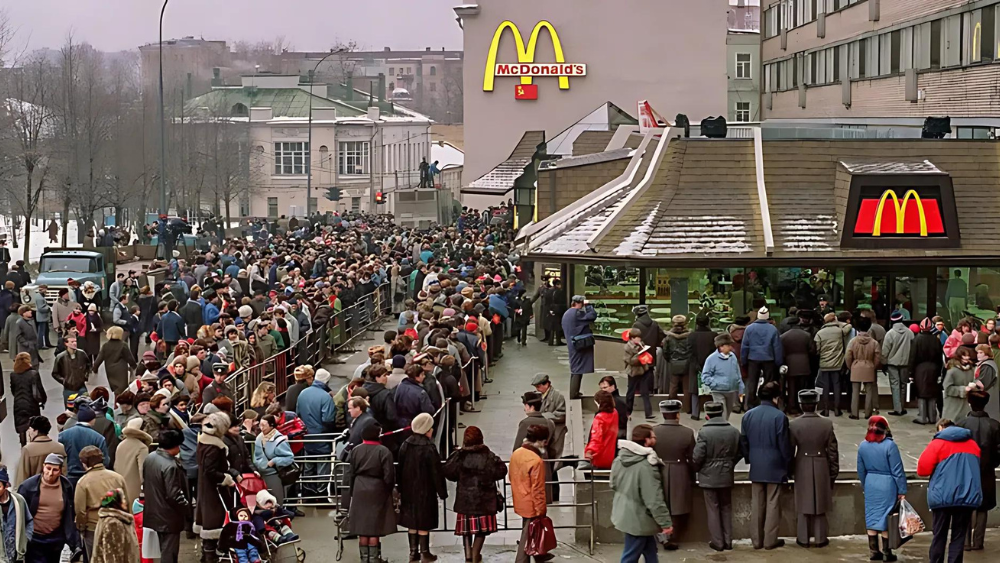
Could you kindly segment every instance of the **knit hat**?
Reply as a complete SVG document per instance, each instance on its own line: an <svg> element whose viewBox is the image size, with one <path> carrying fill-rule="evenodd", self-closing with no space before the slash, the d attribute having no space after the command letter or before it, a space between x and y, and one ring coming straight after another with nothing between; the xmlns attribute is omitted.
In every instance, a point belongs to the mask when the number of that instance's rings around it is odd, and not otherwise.
<svg viewBox="0 0 1000 563"><path fill-rule="evenodd" d="M414 434L425 434L433 428L433 419L431 415L427 413L421 413L411 420L411 429Z"/></svg>
<svg viewBox="0 0 1000 563"><path fill-rule="evenodd" d="M252 307L248 305L244 305L238 308L238 313L240 317L252 317L253 313Z"/></svg>
<svg viewBox="0 0 1000 563"><path fill-rule="evenodd" d="M460 293L465 297L468 298L472 298L474 294L474 288L471 286L467 286L463 288L462 289Z"/></svg>
<svg viewBox="0 0 1000 563"><path fill-rule="evenodd" d="M64 457L58 454L54 453L49 453L46 457L43 463L46 465L55 465L60 466L64 465L65 461ZM141 420L140 418L136 420Z"/></svg>
<svg viewBox="0 0 1000 563"><path fill-rule="evenodd" d="M96 419L96 414L91 408L87 407L81 407L77 414L77 418L79 422L83 423L87 423L91 422Z"/></svg>
<svg viewBox="0 0 1000 563"><path fill-rule="evenodd" d="M901 310L895 310L891 313L890 317L890 321L895 322L902 321L903 319L903 315Z"/></svg>
<svg viewBox="0 0 1000 563"><path fill-rule="evenodd" d="M764 306L759 309L758 314L758 320L768 320L770 316L768 308Z"/></svg>
<svg viewBox="0 0 1000 563"><path fill-rule="evenodd" d="M275 497L266 489L262 489L256 493L256 505L261 506L268 503L273 503L277 506L277 501Z"/></svg>
<svg viewBox="0 0 1000 563"><path fill-rule="evenodd" d="M4 466L0 466L0 482L4 483L8 487L10 484L10 480L7 468Z"/></svg>
<svg viewBox="0 0 1000 563"><path fill-rule="evenodd" d="M400 355L395 355L392 359L392 366L395 370L396 368L400 369L404 368L406 364L406 360L404 356Z"/></svg>
<svg viewBox="0 0 1000 563"><path fill-rule="evenodd" d="M920 323L920 330L926 332L930 332L934 325L930 318L925 317Z"/></svg>
<svg viewBox="0 0 1000 563"><path fill-rule="evenodd" d="M325 384L329 382L331 378L331 375L329 371L323 368L316 370L315 375L315 380Z"/></svg>
<svg viewBox="0 0 1000 563"><path fill-rule="evenodd" d="M201 363L196 356L188 356L186 364L186 369L191 370L196 367L201 365Z"/></svg>
<svg viewBox="0 0 1000 563"><path fill-rule="evenodd" d="M455 309L451 308L447 308L442 311L442 318L449 317L454 317L456 313Z"/></svg>

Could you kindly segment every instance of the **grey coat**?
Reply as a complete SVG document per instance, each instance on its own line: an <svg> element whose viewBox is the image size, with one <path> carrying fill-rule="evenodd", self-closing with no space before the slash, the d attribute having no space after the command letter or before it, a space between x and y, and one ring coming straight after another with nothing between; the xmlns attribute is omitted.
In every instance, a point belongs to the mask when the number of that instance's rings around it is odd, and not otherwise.
<svg viewBox="0 0 1000 563"><path fill-rule="evenodd" d="M40 361L40 357L38 351L38 339L36 325L34 319L28 320L20 318L15 325L16 351L28 353L31 357L32 367L38 368Z"/></svg>
<svg viewBox="0 0 1000 563"><path fill-rule="evenodd" d="M540 412L532 412L526 413L526 417L519 422L517 431L513 445L512 452L515 451L522 446L527 433L528 428L533 425L538 425L545 426L549 429L550 437L556 434L556 428L552 420ZM551 459L551 452L546 455Z"/></svg>
<svg viewBox="0 0 1000 563"><path fill-rule="evenodd" d="M8 315L2 333L6 335L6 339L0 336L0 340L6 340L10 359L13 360L17 353L17 330L16 325L21 317L14 312Z"/></svg>
<svg viewBox="0 0 1000 563"><path fill-rule="evenodd" d="M592 305L586 305L582 308L571 308L564 313L561 320L561 324L569 353L570 374L588 374L594 372L594 348L576 350L573 345L573 337L592 334L591 325L597 318L597 314Z"/></svg>
<svg viewBox="0 0 1000 563"><path fill-rule="evenodd" d="M789 422L790 440L795 451L794 464L794 484L796 511L801 514L814 515L824 514L832 509L832 489L839 472L839 458L838 445L832 421L813 412L807 413Z"/></svg>
<svg viewBox="0 0 1000 563"><path fill-rule="evenodd" d="M699 485L703 488L728 488L734 486L734 470L736 465L742 458L740 447L740 431L722 417L709 419L698 434L695 446L692 455L692 465L697 474Z"/></svg>
<svg viewBox="0 0 1000 563"><path fill-rule="evenodd" d="M555 458L562 457L564 448L565 437L567 433L566 420L566 402L562 394L557 391L551 387L543 399L541 409L541 413L554 424L555 432L549 441L549 449Z"/></svg>
<svg viewBox="0 0 1000 563"><path fill-rule="evenodd" d="M694 430L681 425L678 420L668 420L652 428L657 441L653 449L664 464L660 467L665 500L672 516L688 514L692 509L692 493L694 482L694 466L692 461L695 444Z"/></svg>
<svg viewBox="0 0 1000 563"><path fill-rule="evenodd" d="M393 505L393 490L395 483L394 467L392 454L386 446L363 443L352 450L350 456L349 501L348 526L352 534L369 537L382 537L397 532L396 515Z"/></svg>
<svg viewBox="0 0 1000 563"><path fill-rule="evenodd" d="M51 307L46 300L43 294L41 292L34 294L34 304L36 308L35 310L34 317L37 322L43 322L48 323L51 319Z"/></svg>

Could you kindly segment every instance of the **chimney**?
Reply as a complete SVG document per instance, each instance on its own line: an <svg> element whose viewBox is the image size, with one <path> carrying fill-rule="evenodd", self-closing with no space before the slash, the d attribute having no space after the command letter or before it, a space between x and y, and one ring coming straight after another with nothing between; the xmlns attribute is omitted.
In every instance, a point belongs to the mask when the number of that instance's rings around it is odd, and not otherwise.
<svg viewBox="0 0 1000 563"><path fill-rule="evenodd" d="M386 46L385 48L384 46L384 52L389 52L391 51L390 47Z"/></svg>
<svg viewBox="0 0 1000 563"><path fill-rule="evenodd" d="M380 118L380 108L376 106L367 108L367 118L373 121L378 121Z"/></svg>
<svg viewBox="0 0 1000 563"><path fill-rule="evenodd" d="M353 101L354 97L353 75L349 74L346 78L346 92L345 99L348 101Z"/></svg>
<svg viewBox="0 0 1000 563"><path fill-rule="evenodd" d="M427 47L425 48L426 52L430 52L431 50L431 48L429 47Z"/></svg>
<svg viewBox="0 0 1000 563"><path fill-rule="evenodd" d="M386 79L384 73L378 73L378 101L381 103L385 101Z"/></svg>

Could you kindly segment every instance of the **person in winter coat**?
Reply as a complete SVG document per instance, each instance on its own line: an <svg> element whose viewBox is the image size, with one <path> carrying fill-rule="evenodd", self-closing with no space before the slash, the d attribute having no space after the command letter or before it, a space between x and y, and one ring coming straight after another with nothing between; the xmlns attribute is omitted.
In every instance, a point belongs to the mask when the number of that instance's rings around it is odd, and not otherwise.
<svg viewBox="0 0 1000 563"><path fill-rule="evenodd" d="M660 402L659 407L664 421L652 428L655 439L654 450L661 463L660 469L664 498L675 530L669 535L665 548L671 551L678 549L677 540L686 526L692 507L692 491L694 487L694 470L692 459L695 442L694 431L680 424L679 420L682 403L676 400L668 400Z"/></svg>
<svg viewBox="0 0 1000 563"><path fill-rule="evenodd" d="M393 391L387 388L389 374L384 370L376 370L376 377L364 383L363 388L368 394L367 400L368 404L368 411L386 432L396 429L397 415Z"/></svg>
<svg viewBox="0 0 1000 563"><path fill-rule="evenodd" d="M143 489L143 466L153 440L148 433L141 431L142 419L134 418L122 429L123 439L118 445L114 465L114 470L125 478L126 485L125 489L127 501L129 506L139 497Z"/></svg>
<svg viewBox="0 0 1000 563"><path fill-rule="evenodd" d="M393 489L396 483L392 452L378 441L383 429L377 424L372 424L364 432L363 443L351 450L347 494L349 503L348 514L348 526L350 533L359 536L359 548L361 560L382 563L380 538L397 532L396 515L393 504Z"/></svg>
<svg viewBox="0 0 1000 563"><path fill-rule="evenodd" d="M523 519L522 530L514 563L528 563L530 558L523 550L528 538L528 528L531 521L546 515L547 511L546 498L546 469L543 460L549 438L549 431L545 426L532 425L528 429L522 445L512 453L509 464L509 479L514 512Z"/></svg>
<svg viewBox="0 0 1000 563"><path fill-rule="evenodd" d="M950 335L948 335L943 345L943 350L947 359L951 359L956 351L962 344L963 335L973 332L971 323L969 319L963 318L957 324Z"/></svg>
<svg viewBox="0 0 1000 563"><path fill-rule="evenodd" d="M487 536L498 531L496 514L506 508L498 502L499 492L495 483L507 476L507 468L503 461L483 443L483 435L478 427L470 426L465 430L461 448L452 453L443 467L443 474L447 480L457 482L455 500L453 509L456 514L455 535L462 537L466 561L478 562L482 560L481 552Z"/></svg>
<svg viewBox="0 0 1000 563"><path fill-rule="evenodd" d="M765 306L758 310L757 319L746 328L739 356L742 365L747 367L746 393L744 403L744 409L748 410L757 405L759 401L757 389L759 379L762 375L765 383L772 382L778 379L777 366L782 365L784 361L782 345L777 328L769 322L769 311Z"/></svg>
<svg viewBox="0 0 1000 563"><path fill-rule="evenodd" d="M640 392L643 400L645 415L647 419L652 419L653 415L650 397L652 384L653 370L652 362L654 350L643 343L641 330L637 328L631 328L628 333L629 339L625 344L623 353L624 371L628 381L626 397L627 410L630 416L633 410L636 389Z"/></svg>
<svg viewBox="0 0 1000 563"><path fill-rule="evenodd" d="M10 376L11 391L13 396L13 411L15 431L19 434L20 443L22 447L27 443L26 434L31 418L41 415L41 410L47 401L47 397L38 370L32 367L31 356L26 353L18 353L15 357L13 369Z"/></svg>
<svg viewBox="0 0 1000 563"><path fill-rule="evenodd" d="M689 340L690 332L687 327L687 318L683 315L675 315L672 319L672 328L665 335L663 349L663 355L666 365L661 376L656 383L660 392L668 391L670 400L678 399L678 394L684 406L685 413L689 411L689 399L688 374L691 351Z"/></svg>
<svg viewBox="0 0 1000 563"><path fill-rule="evenodd" d="M91 361L88 355L78 348L78 339L74 336L69 336L64 339L66 349L55 357L53 365L52 377L63 386L63 396L64 402L72 395L87 392L86 385L91 369Z"/></svg>
<svg viewBox="0 0 1000 563"><path fill-rule="evenodd" d="M980 448L979 468L983 500L973 513L966 540L967 550L983 550L988 512L996 507L996 479L995 470L1000 464L1000 422L989 416L985 409L990 399L989 393L982 391L972 391L967 396L971 411L969 415L959 426L970 431L972 438Z"/></svg>
<svg viewBox="0 0 1000 563"><path fill-rule="evenodd" d="M17 491L24 499L33 520L33 532L27 546L25 561L32 563L59 563L62 550L68 545L71 551L76 550L79 546L80 539L75 523L74 490L68 479L61 474L65 471L63 457L51 453L46 459L42 473L32 476L20 484ZM41 509L43 520L36 519ZM44 500L41 495L44 488L46 494Z"/></svg>
<svg viewBox="0 0 1000 563"><path fill-rule="evenodd" d="M37 334L37 342L40 349L52 348L49 338L49 328L52 318L52 308L48 303L45 295L48 289L47 285L42 284L38 286L38 292L34 294L33 301L35 308L34 312Z"/></svg>
<svg viewBox="0 0 1000 563"><path fill-rule="evenodd" d="M658 323L650 317L648 306L644 305L639 305L633 308L633 313L637 316L632 328L640 330L643 344L650 347L653 352L660 346L665 336L664 332Z"/></svg>
<svg viewBox="0 0 1000 563"><path fill-rule="evenodd" d="M948 363L946 372L943 382L943 391L944 395L941 418L949 420L955 423L961 423L965 418L968 411L966 400L967 386L974 381L974 365L973 353L968 349L963 347L958 349Z"/></svg>
<svg viewBox="0 0 1000 563"><path fill-rule="evenodd" d="M144 518L143 527L157 533L161 554L160 563L177 563L180 544L181 533L190 517L191 502L185 471L179 458L184 438L182 432L175 430L167 430L161 434L159 448L145 459L143 466Z"/></svg>
<svg viewBox="0 0 1000 563"><path fill-rule="evenodd" d="M611 474L611 487L614 492L611 520L613 525L624 534L624 545L621 562L637 563L640 555L648 562L657 562L657 544L654 536L661 533L669 537L674 533L670 511L664 497L664 486L661 478L662 462L654 451L657 441L652 427L643 423L633 429L631 440L619 441L620 454L613 463Z"/></svg>
<svg viewBox="0 0 1000 563"><path fill-rule="evenodd" d="M741 370L734 350L735 342L729 334L725 333L715 337L714 342L717 350L705 360L701 373L702 382L711 392L713 401L722 403L725 409L724 418L728 421L730 414L738 401L738 395L741 383Z"/></svg>
<svg viewBox="0 0 1000 563"><path fill-rule="evenodd" d="M831 409L835 411L836 416L841 416L840 401L840 374L845 362L846 342L846 336L852 328L850 324L839 322L835 313L828 313L823 317L824 325L816 334L814 338L819 359L819 373L816 384L824 390L821 411L824 416L828 416Z"/></svg>
<svg viewBox="0 0 1000 563"><path fill-rule="evenodd" d="M871 560L895 561L889 542L889 518L898 500L902 500L907 491L906 477L898 448L892 438L888 422L884 417L876 415L868 419L868 429L864 441L859 444L857 458L857 473L864 495L866 526ZM882 551L879 550L879 535L882 535Z"/></svg>
<svg viewBox="0 0 1000 563"><path fill-rule="evenodd" d="M349 455L349 450L363 442L363 434L366 427L379 422L373 416L367 399L360 397L353 397L347 401L349 424L349 432L347 446L341 453L342 460L347 460Z"/></svg>
<svg viewBox="0 0 1000 563"><path fill-rule="evenodd" d="M617 384L613 376L603 376L599 382L599 386L600 390L610 393L614 400L615 404L615 408L618 414L618 439L625 439L627 436L627 427L629 419L628 408L626 402L617 389Z"/></svg>
<svg viewBox="0 0 1000 563"><path fill-rule="evenodd" d="M104 462L106 458L101 450L93 446L88 446L79 452L79 461L87 472L79 480L76 486L74 499L75 515L75 520L77 527L80 531L92 560L95 553L95 534L99 520L99 513L102 507L102 500L108 491L116 489L124 489L125 481L120 475L105 467Z"/></svg>
<svg viewBox="0 0 1000 563"><path fill-rule="evenodd" d="M599 391L593 396L598 411L592 423L584 453L584 457L594 469L609 469L614 460L618 433L618 413L615 407L614 399L607 391Z"/></svg>
<svg viewBox="0 0 1000 563"><path fill-rule="evenodd" d="M21 450L15 475L15 483L22 483L33 475L39 475L43 472L44 462L50 454L57 454L62 460L61 464L63 468L62 474L66 475L66 451L64 446L50 437L51 425L50 421L44 416L35 416L29 421L29 425L26 435L28 442Z"/></svg>
<svg viewBox="0 0 1000 563"><path fill-rule="evenodd" d="M785 545L777 536L780 519L779 485L787 481L787 473L792 457L792 448L789 438L788 419L774 402L780 393L778 383L772 380L764 384L759 392L759 404L743 416L741 434L741 453L750 466L749 477L752 483L751 541L756 549L764 548L773 549Z"/></svg>
<svg viewBox="0 0 1000 563"><path fill-rule="evenodd" d="M14 328L14 336L16 343L16 353L28 353L32 359L32 365L37 369L40 364L40 357L38 351L39 346L38 335L34 319L32 318L33 312L28 305L21 305L18 310L18 314L20 317L17 321Z"/></svg>
<svg viewBox="0 0 1000 563"><path fill-rule="evenodd" d="M106 491L101 501L93 542L93 550L89 559L91 563L133 563L139 560L140 556L139 546L134 524L134 519L125 503L125 495L121 487L112 490Z"/></svg>
<svg viewBox="0 0 1000 563"><path fill-rule="evenodd" d="M859 420L860 394L863 387L865 394L865 413L866 419L871 417L876 407L876 402L878 398L876 373L880 363L881 355L880 346L870 333L871 320L864 316L859 316L855 321L858 333L848 346L845 358L845 364L849 370L852 387L851 413L848 418L855 420Z"/></svg>
<svg viewBox="0 0 1000 563"><path fill-rule="evenodd" d="M893 410L889 414L895 416L905 415L906 411L902 404L903 396L903 386L909 374L910 351L914 335L905 322L901 311L895 309L890 316L890 321L894 324L886 334L882 347L882 364L886 366L893 400Z"/></svg>
<svg viewBox="0 0 1000 563"><path fill-rule="evenodd" d="M828 525L826 513L832 510L834 484L839 473L839 458L838 445L832 420L820 416L815 412L819 399L819 393L814 390L807 389L799 392L799 403L804 411L802 415L789 423L789 433L792 447L795 451L794 466L794 490L798 524L797 543L802 547L810 547L810 537L815 540L814 547L825 547L828 543Z"/></svg>
<svg viewBox="0 0 1000 563"><path fill-rule="evenodd" d="M401 382L395 391L394 397L396 417L396 428L405 428L411 425L411 420L421 413L432 415L436 412L427 392L423 386L427 374L419 364L415 362L406 368L407 378ZM419 354L414 360L423 356Z"/></svg>
<svg viewBox="0 0 1000 563"><path fill-rule="evenodd" d="M688 336L691 352L688 368L688 390L690 397L690 413L693 420L700 420L700 397L699 374L709 356L717 351L714 342L716 335L709 327L710 319L707 315L699 314L696 320L696 329Z"/></svg>
<svg viewBox="0 0 1000 563"><path fill-rule="evenodd" d="M58 440L66 449L68 471L67 476L74 487L87 471L87 467L83 463L81 455L85 449L92 446L99 450L103 455L102 465L111 466L110 460L105 437L92 428L96 416L94 410L88 407L81 407L77 412L77 423L59 433Z"/></svg>
<svg viewBox="0 0 1000 563"><path fill-rule="evenodd" d="M218 563L219 559L216 550L225 520L227 510L221 495L231 496L235 481L229 472L230 468L227 458L227 447L222 439L231 424L229 415L223 412L216 412L206 416L199 435L196 456L198 467L197 490L195 517L195 530L202 538L202 560L206 563Z"/></svg>
<svg viewBox="0 0 1000 563"><path fill-rule="evenodd" d="M398 484L400 502L399 525L408 529L410 560L435 561L436 557L429 550L429 532L438 526L438 499L447 499L447 489L444 476L441 470L441 459L432 440L434 420L430 414L420 413L411 422L412 433L400 447L398 457L398 472L407 477Z"/></svg>
<svg viewBox="0 0 1000 563"><path fill-rule="evenodd" d="M935 327L931 319L925 318L920 322L920 333L915 336L911 348L911 359L909 363L913 368L913 378L918 404L918 415L914 422L918 424L935 424L937 420L937 402L941 395L941 387L939 383L939 379L942 372L943 358L942 344L938 336L934 333Z"/></svg>
<svg viewBox="0 0 1000 563"><path fill-rule="evenodd" d="M933 535L929 551L929 560L934 563L944 562L947 546L950 561L961 561L972 513L982 504L983 496L980 474L980 449L969 430L955 425L943 418L938 424L938 432L918 459L917 474L921 477L930 478L927 488L927 501L932 513ZM947 540L949 527L951 531L951 541Z"/></svg>
<svg viewBox="0 0 1000 563"><path fill-rule="evenodd" d="M278 474L278 469L290 466L294 463L294 456L287 439L277 428L276 416L268 414L260 419L260 432L255 439L255 446L253 450L253 464L255 469L261 476L267 485L268 490L274 495L278 504L284 504L284 486Z"/></svg>
<svg viewBox="0 0 1000 563"><path fill-rule="evenodd" d="M112 326L107 331L107 341L100 349L94 362L93 373L97 373L102 363L104 363L109 385L115 395L122 393L128 386L130 382L130 375L137 365L137 360L132 354L127 344L124 340L124 330L118 326Z"/></svg>
<svg viewBox="0 0 1000 563"><path fill-rule="evenodd" d="M696 443L691 456L692 470L697 472L698 485L702 489L708 517L708 528L711 539L709 545L714 551L732 550L732 492L735 466L742 458L740 446L740 432L724 418L725 408L721 403L712 401L704 406L708 420L698 433Z"/></svg>
<svg viewBox="0 0 1000 563"><path fill-rule="evenodd" d="M311 384L299 394L295 408L297 415L304 421L308 435L323 435L333 430L335 418L335 406L328 385L331 376L327 370L320 370L315 377L310 377ZM328 442L306 442L305 447L306 454L317 456L329 456L332 452L332 445ZM304 466L302 472L304 476L315 476L326 475L330 474L329 465L324 463L311 463ZM315 483L305 487L318 495L325 491L325 484Z"/></svg>
<svg viewBox="0 0 1000 563"><path fill-rule="evenodd" d="M101 348L101 335L103 328L103 321L99 312L96 304L90 303L87 308L86 319L87 330L83 342L83 349L93 362L96 358Z"/></svg>
<svg viewBox="0 0 1000 563"><path fill-rule="evenodd" d="M989 344L978 344L975 350L976 352L977 362L974 374L975 380L982 384L984 392L997 394L996 391L998 375L998 368L994 356L994 352L992 348ZM986 406L986 411L989 416L995 418L1000 418L1000 401L996 400L992 400Z"/></svg>
<svg viewBox="0 0 1000 563"><path fill-rule="evenodd" d="M798 403L798 390L813 387L813 361L817 354L815 341L813 337L806 329L809 325L802 325L803 318L795 317L796 322L788 326L787 330L781 334L780 339L784 354L784 364L787 369L785 375L787 385L788 409L788 414L797 414L801 413Z"/></svg>
<svg viewBox="0 0 1000 563"><path fill-rule="evenodd" d="M582 398L580 391L584 374L594 373L594 346L578 348L576 342L588 337L592 338L591 324L597 319L597 314L592 304L587 303L583 295L573 295L571 307L562 314L561 325L564 334L569 355L570 371L570 399L577 399Z"/></svg>

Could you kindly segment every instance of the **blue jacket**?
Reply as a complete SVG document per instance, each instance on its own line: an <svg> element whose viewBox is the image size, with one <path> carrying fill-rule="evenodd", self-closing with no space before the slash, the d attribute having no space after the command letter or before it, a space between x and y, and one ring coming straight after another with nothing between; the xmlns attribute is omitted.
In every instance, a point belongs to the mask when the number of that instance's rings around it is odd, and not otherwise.
<svg viewBox="0 0 1000 563"><path fill-rule="evenodd" d="M47 536L34 535L32 539L36 542L56 544L65 542L74 548L78 545L79 539L78 532L75 524L74 493L73 486L66 477L60 476L63 500L63 510L60 528L55 530ZM41 475L36 475L27 479L18 487L17 491L25 500L28 507L28 512L32 515L37 514L40 496Z"/></svg>
<svg viewBox="0 0 1000 563"><path fill-rule="evenodd" d="M888 528L888 519L894 509L898 495L907 493L907 482L898 448L890 437L886 437L882 442L871 442L864 440L859 444L857 458L857 474L864 493L866 529L886 532Z"/></svg>
<svg viewBox="0 0 1000 563"><path fill-rule="evenodd" d="M198 435L201 433L201 424L188 423L189 425L181 431L184 439L181 445L180 457L181 463L189 479L197 479L198 466L196 456Z"/></svg>
<svg viewBox="0 0 1000 563"><path fill-rule="evenodd" d="M79 458L80 451L87 446L97 446L102 452L105 467L111 466L109 454L104 436L86 424L78 423L73 426L60 432L57 440L65 447L68 470L67 477L75 484L86 472Z"/></svg>
<svg viewBox="0 0 1000 563"><path fill-rule="evenodd" d="M240 266L235 263L232 263L224 269L224 274L229 274L232 279L236 279L240 270Z"/></svg>
<svg viewBox="0 0 1000 563"><path fill-rule="evenodd" d="M157 332L162 339L168 342L177 342L185 337L186 331L186 325L182 317L174 311L168 311L161 319L157 328Z"/></svg>
<svg viewBox="0 0 1000 563"><path fill-rule="evenodd" d="M211 325L217 321L220 315L219 307L209 301L204 307L203 313L204 325Z"/></svg>
<svg viewBox="0 0 1000 563"><path fill-rule="evenodd" d="M259 434L255 440L255 445L253 453L253 463L257 471L263 476L276 474L279 467L286 467L290 465L294 462L294 456L287 439L284 435L279 432L275 431L270 440L264 442L263 434ZM269 467L267 463L272 460L276 463L274 467Z"/></svg>
<svg viewBox="0 0 1000 563"><path fill-rule="evenodd" d="M702 383L707 386L713 391L722 393L739 391L741 379L741 371L735 353L730 353L726 358L717 350L706 359L702 372Z"/></svg>
<svg viewBox="0 0 1000 563"><path fill-rule="evenodd" d="M394 397L397 419L397 427L401 429L409 427L412 419L422 412L433 415L435 410L429 396L422 386L407 377L396 387Z"/></svg>
<svg viewBox="0 0 1000 563"><path fill-rule="evenodd" d="M742 419L741 448L742 455L750 465L749 478L753 483L786 483L788 470L793 453L789 437L788 417L770 401L762 401L760 405L747 412Z"/></svg>
<svg viewBox="0 0 1000 563"><path fill-rule="evenodd" d="M953 425L938 432L918 460L917 474L924 477L930 476L927 494L928 505L932 510L958 507L977 508L982 504L983 496L979 464L980 448L972 438L971 430Z"/></svg>
<svg viewBox="0 0 1000 563"><path fill-rule="evenodd" d="M767 321L759 319L750 324L745 330L741 346L740 361L745 366L750 360L759 361L773 361L778 365L783 365L783 351L778 330Z"/></svg>
<svg viewBox="0 0 1000 563"><path fill-rule="evenodd" d="M325 434L333 430L335 418L335 406L328 386L317 380L298 395L296 406L296 413L303 421L309 435Z"/></svg>

